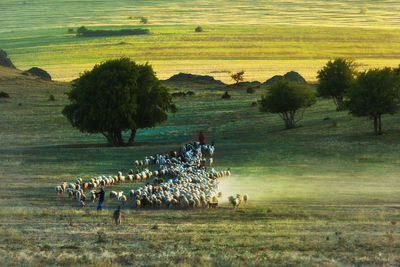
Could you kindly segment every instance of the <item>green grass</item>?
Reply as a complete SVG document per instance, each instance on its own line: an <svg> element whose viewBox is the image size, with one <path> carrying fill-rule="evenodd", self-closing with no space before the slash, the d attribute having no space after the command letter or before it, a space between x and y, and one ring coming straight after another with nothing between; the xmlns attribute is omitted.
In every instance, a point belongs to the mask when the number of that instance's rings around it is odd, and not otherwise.
<svg viewBox="0 0 400 267"><path fill-rule="evenodd" d="M127 265L216 266L271 265L313 266L372 265L400 266L400 178L400 114L383 117L384 136L374 136L372 121L336 111L331 100L321 99L305 112L299 128L283 131L283 123L277 115L260 113L251 103L259 99L264 89L256 89L256 93L249 95L242 89L231 89L232 101L221 100L224 89L200 89L190 84L171 87L177 90L195 90L196 96L176 100L179 111L165 123L154 128L138 130L137 146L114 148L101 146L106 140L100 135L83 134L72 128L61 114L70 84L58 82L48 83L0 67L0 90L9 93L10 99L0 99L0 257L3 265L67 265L111 266ZM264 81L272 76L294 70L299 72L309 81L315 81L316 73L329 59L340 56L353 58L360 63L360 68L396 66L400 63L398 1L308 1L304 0L290 1L198 1L135 1L127 0L105 1L33 0L3 0L0 4L1 15L0 48L5 50L18 68L27 69L35 65L47 69L56 80L71 80L100 61L121 56L129 56L140 62L149 61L155 68L159 77L165 79L179 72L211 75L225 82L231 82L229 72L245 70L245 79ZM200 130L206 133L206 141L216 141L214 167L218 170L231 168L232 176L221 179L220 188L224 195L217 210L133 210L130 203L123 209L123 225L115 228L110 215L119 203L107 199L104 212L95 212L95 203L88 203L84 210L78 209L79 203L54 194L54 186L63 181L73 181L78 177L89 178L99 175L113 175L120 170L124 172L133 167L133 162L147 155L169 151L196 138ZM83 25L95 29L149 28L152 34L148 36L97 38L77 38L66 31ZM251 203L234 211L227 202L227 196L238 193L249 194ZM115 190L128 190L139 186L143 183L116 185ZM140 16L148 17L150 25L139 25ZM205 32L195 33L194 28L201 25ZM51 94L55 96L55 101L48 101Z"/></svg>
<svg viewBox="0 0 400 267"><path fill-rule="evenodd" d="M398 265L400 261L399 225L400 221L399 139L400 135L400 115L384 116L384 135L375 137L370 119L352 117L345 112L336 112L331 100L319 99L316 105L306 111L300 127L292 130L283 130L283 123L277 115L260 113L251 103L260 97L264 89L258 89L255 94L248 95L244 89L231 90L232 100L225 101L220 98L224 90L196 90L196 96L176 100L179 112L165 123L152 129L140 130L137 136L138 146L117 148L93 146L106 141L101 135L85 135L71 128L60 112L65 103L68 84L16 79L9 81L3 79L0 90L8 92L12 98L0 101L0 111L4 116L0 122L2 146L0 150L0 178L3 184L0 188L0 254L4 264L61 265L166 265L309 265ZM95 204L89 203L85 210L79 210L77 202L55 194L53 186L65 180L71 181L78 177L88 178L104 174L113 176L119 169L124 172L133 167L133 161L147 155L170 150L195 138L200 130L205 132L207 141L216 140L215 168L219 170L231 167L232 176L221 179L220 189L223 193L220 208L212 210L176 211L151 210L141 211L132 210L130 202L125 209L122 227L113 227L111 213L119 203L107 200L104 212L96 213ZM250 205L233 211L225 200L232 193L250 194ZM113 189L126 191L141 184L116 185ZM105 242L98 242L98 232L105 232ZM49 94L54 94L56 101L48 101Z"/></svg>
<svg viewBox="0 0 400 267"><path fill-rule="evenodd" d="M151 30L151 35L140 36L77 38L74 34L68 34L66 28L58 29L25 31L5 33L0 37L0 47L6 51L17 67L24 69L37 66L47 69L56 80L71 80L97 63L112 58L128 56L137 61L142 62L151 61L160 78L165 79L178 72L187 72L212 75L226 82L230 82L230 76L226 71L236 72L242 69L246 70L245 79L264 81L274 75L293 70L300 72L308 81L316 81L316 72L330 59L336 57L349 57L359 61L361 69L373 66L398 66L400 57L400 35L398 31L390 29L377 29L293 26L251 26L247 25L227 26L210 26L205 28L205 32L195 34L193 26L157 26L151 25L145 27ZM94 29L118 29L122 27L98 27Z"/></svg>
<svg viewBox="0 0 400 267"><path fill-rule="evenodd" d="M400 8L396 0L377 1L369 0L318 0L314 1L302 0L282 1L274 0L267 3L262 0L248 0L240 1L218 0L214 1L200 0L195 2L186 0L171 0L167 2L160 0L142 0L133 2L129 0L116 0L112 2L108 1L90 0L79 1L61 0L50 1L44 0L3 0L0 5L0 9L4 10L3 15L0 19L1 32L18 31L25 29L35 29L58 28L101 25L139 25L140 17L147 17L150 24L161 25L233 25L243 24L260 25L297 25L316 26L322 25L332 26L390 28L398 28L400 24L398 17Z"/></svg>

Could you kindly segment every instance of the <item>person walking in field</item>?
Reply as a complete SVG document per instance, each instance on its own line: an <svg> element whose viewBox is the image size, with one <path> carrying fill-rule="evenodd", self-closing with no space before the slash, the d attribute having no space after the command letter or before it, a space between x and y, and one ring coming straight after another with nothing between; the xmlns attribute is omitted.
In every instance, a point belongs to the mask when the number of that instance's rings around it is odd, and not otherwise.
<svg viewBox="0 0 400 267"><path fill-rule="evenodd" d="M205 137L202 131L201 133L200 131L199 138L200 145L204 145L205 143Z"/></svg>
<svg viewBox="0 0 400 267"><path fill-rule="evenodd" d="M105 192L102 186L100 189L100 192L96 192L96 197L100 198L99 199L97 210L102 210L102 204L104 200Z"/></svg>

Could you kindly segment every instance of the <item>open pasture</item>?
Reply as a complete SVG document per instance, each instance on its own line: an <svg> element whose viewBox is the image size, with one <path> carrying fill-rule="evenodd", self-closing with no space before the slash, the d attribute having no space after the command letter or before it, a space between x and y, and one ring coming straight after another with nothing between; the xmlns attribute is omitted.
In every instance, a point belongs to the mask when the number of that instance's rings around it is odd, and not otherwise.
<svg viewBox="0 0 400 267"><path fill-rule="evenodd" d="M0 99L0 259L3 266L87 265L92 266L194 266L290 265L295 266L400 265L400 114L383 117L384 136L374 136L372 122L364 118L355 118L344 112L337 112L331 100L321 99L306 112L299 128L284 131L283 123L277 115L260 113L254 103L266 89L258 88L254 94L246 94L246 88L228 89L232 99L227 101L220 99L226 88L197 88L193 84L170 86L174 90L194 90L195 96L175 99L179 111L165 123L154 128L138 130L136 147L106 147L104 136L83 134L72 128L61 114L70 84L60 81L70 81L95 64L110 58L128 56L141 63L148 61L154 66L159 78L166 79L179 72L210 75L227 83L231 82L229 72L245 70L245 80L264 81L272 76L294 70L313 83L317 72L329 59L342 56L356 59L362 69L372 67L397 66L400 62L399 1L329 0L247 1L209 0L192 1L182 0L163 1L101 0L1 0L0 5L0 48L5 50L17 67L24 70L34 66L46 69L57 82L45 82L0 66L0 90L8 93L11 98ZM133 204L129 202L123 208L122 226L115 227L111 214L120 203L107 197L110 190L129 190L144 185L145 181L115 185L106 189L106 200L103 211L96 212L96 203L88 202L84 209L79 209L79 203L54 193L54 186L64 181L123 173L134 167L134 161L148 155L177 149L181 145L195 139L199 131L204 131L207 142L216 141L214 166L218 171L231 168L232 176L219 179L223 198L218 209L174 210L132 209ZM67 31L84 25L91 29L147 28L152 33L147 36L79 38ZM234 210L226 198L236 193L249 194L249 204ZM149 19L149 25L138 24L141 16ZM195 34L194 27L203 26L204 32Z"/></svg>
<svg viewBox="0 0 400 267"><path fill-rule="evenodd" d="M54 1L40 0L3 0L0 5L2 11L0 35L0 47L5 50L18 68L27 69L33 66L44 68L57 80L68 81L78 77L79 73L92 68L95 63L111 58L128 56L140 62L150 61L154 66L160 78L165 79L178 72L187 72L199 74L209 74L225 82L230 82L228 72L246 70L245 79L264 81L271 76L293 70L299 72L309 81L315 81L316 73L327 60L336 57L350 57L356 59L366 67L397 66L400 58L399 45L400 36L398 31L400 6L395 0L379 1L337 1L320 0L316 1L303 0L281 1L229 1L225 0L209 1L205 0L197 1L141 1L119 0L113 1L90 0L80 1L58 0ZM76 38L74 33L67 34L69 28L76 29L83 25L95 29L118 29L139 27L148 29L153 33L148 36L81 38ZM138 19L143 16L149 19L149 24L140 24ZM199 25L203 27L204 33L195 33L193 29Z"/></svg>
<svg viewBox="0 0 400 267"><path fill-rule="evenodd" d="M250 104L261 96L262 89L256 89L256 94L248 95L244 89L230 91L233 98L227 101L219 99L224 90L196 90L196 96L176 100L179 111L164 124L152 129L140 130L137 137L138 146L113 148L102 146L105 140L102 136L82 134L70 127L60 112L66 101L64 92L68 90L68 84L43 82L12 72L14 79L9 82L3 75L0 90L8 92L12 98L0 100L0 111L6 119L0 120L2 147L0 151L0 197L0 256L4 264L61 265L166 265L240 265L244 264L265 265L287 264L300 265L351 265L355 264L398 265L400 246L400 201L399 158L400 115L384 116L384 136L372 136L372 122L366 119L354 118L343 112L336 112L330 100L319 100L316 105L305 112L302 127L285 131L279 116L262 114ZM181 144L194 139L200 130L204 131L208 142L213 140L217 143L213 166L217 169L231 168L232 176L221 179L220 187L225 199L232 193L250 194L250 204L234 211L228 203L223 203L216 210L133 210L131 202L124 207L122 227L115 227L110 216L119 203L106 199L104 212L95 212L95 204L89 203L83 211L78 208L79 204L55 193L53 186L63 181L73 181L77 177L89 178L99 175L114 175L120 170L126 173L135 160L151 154L175 149ZM105 190L128 190L144 183L119 184ZM49 94L54 94L56 101L48 101Z"/></svg>
<svg viewBox="0 0 400 267"><path fill-rule="evenodd" d="M336 57L351 57L361 64L360 69L385 66L397 66L400 61L400 32L390 29L376 29L292 26L250 26L246 25L228 26L214 26L204 27L204 33L194 33L194 26L151 26L142 26L151 30L151 35L78 38L73 34L67 34L67 28L47 30L40 30L5 33L0 36L0 47L5 50L18 68L27 69L33 66L38 66L48 71L55 80L71 81L84 71L92 68L94 64L113 58L128 56L139 62L151 61L160 79L166 79L179 72L211 75L227 83L231 82L229 72L245 70L245 79L264 81L274 75L294 70L300 73L309 81L315 81L317 71L330 59ZM106 27L97 27L96 29L103 29ZM122 27L113 27L114 30Z"/></svg>
<svg viewBox="0 0 400 267"><path fill-rule="evenodd" d="M398 15L400 8L396 0L375 1L371 0L354 0L350 1L342 0L289 0L285 1L245 0L241 1L219 0L212 1L206 0L191 1L187 0L171 0L167 1L159 0L116 0L111 2L106 0L83 0L79 1L65 0L1 0L0 8L3 12L0 21L1 27L0 32L7 32L24 30L73 27L78 27L82 25L92 26L101 25L138 25L140 16L148 18L150 24L161 25L241 25L245 24L254 25L295 25L318 26L322 25L333 26L381 28L398 28L400 24Z"/></svg>

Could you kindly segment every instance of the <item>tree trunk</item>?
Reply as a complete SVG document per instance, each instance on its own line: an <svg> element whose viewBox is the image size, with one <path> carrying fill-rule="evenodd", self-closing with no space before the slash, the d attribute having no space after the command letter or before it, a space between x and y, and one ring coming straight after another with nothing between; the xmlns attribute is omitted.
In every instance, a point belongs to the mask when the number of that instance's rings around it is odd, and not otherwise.
<svg viewBox="0 0 400 267"><path fill-rule="evenodd" d="M136 135L137 129L131 129L131 134L130 136L127 144L129 145L133 145L134 144L134 140Z"/></svg>
<svg viewBox="0 0 400 267"><path fill-rule="evenodd" d="M378 135L378 126L377 123L378 125L378 120L376 116L374 118L374 131L375 135Z"/></svg>
<svg viewBox="0 0 400 267"><path fill-rule="evenodd" d="M379 114L378 119L378 135L381 135L382 133L382 128L381 125L382 127L381 122L381 114Z"/></svg>
<svg viewBox="0 0 400 267"><path fill-rule="evenodd" d="M291 111L287 112L283 112L281 117L282 117L285 123L285 128L288 129L295 128L295 117L294 119L295 112Z"/></svg>
<svg viewBox="0 0 400 267"><path fill-rule="evenodd" d="M333 99L335 99L334 101L336 105L337 106L336 111L343 111L344 109L344 103L343 98L342 96L338 96Z"/></svg>
<svg viewBox="0 0 400 267"><path fill-rule="evenodd" d="M102 133L107 139L109 147L110 146L120 146L124 145L123 139L122 137L122 133L120 132L108 132L106 133Z"/></svg>

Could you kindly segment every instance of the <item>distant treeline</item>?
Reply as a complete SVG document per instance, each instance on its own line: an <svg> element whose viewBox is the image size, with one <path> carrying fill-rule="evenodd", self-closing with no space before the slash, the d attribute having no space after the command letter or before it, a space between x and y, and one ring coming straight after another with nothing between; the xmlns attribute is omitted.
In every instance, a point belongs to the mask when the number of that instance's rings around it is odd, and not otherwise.
<svg viewBox="0 0 400 267"><path fill-rule="evenodd" d="M148 34L150 33L148 29L131 29L111 30L90 30L85 27L86 26L81 26L77 31L77 36L80 37L88 37L109 36L114 36L135 35L141 35Z"/></svg>

